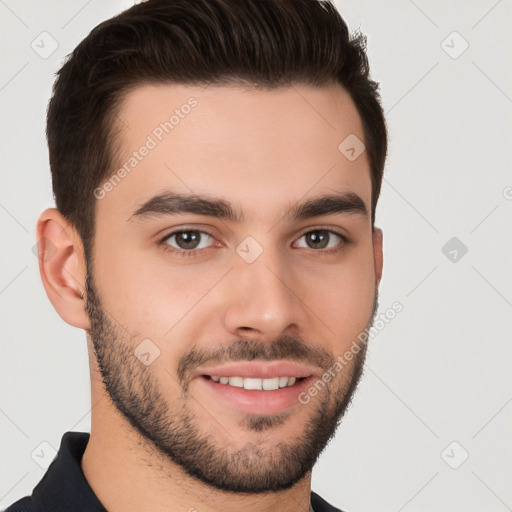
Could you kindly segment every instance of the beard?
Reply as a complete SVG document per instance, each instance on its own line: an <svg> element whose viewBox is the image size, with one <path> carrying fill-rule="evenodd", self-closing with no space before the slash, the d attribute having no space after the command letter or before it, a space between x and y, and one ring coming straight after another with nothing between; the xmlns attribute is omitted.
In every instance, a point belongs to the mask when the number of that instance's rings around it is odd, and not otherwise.
<svg viewBox="0 0 512 512"><path fill-rule="evenodd" d="M190 476L221 491L239 493L260 493L289 489L310 473L318 458L333 436L352 398L361 376L366 355L366 344L360 345L361 349L336 377L329 382L308 405L311 412L299 435L294 435L287 441L272 441L272 431L285 423L293 412L288 411L271 415L245 415L239 426L254 434L254 441L237 447L227 442L223 443L209 432L208 423L199 419L190 406L196 399L190 394L189 385L193 371L203 363L254 360L274 360L285 359L316 364L324 370L332 367L336 360L334 355L320 348L310 347L299 337L284 336L271 343L259 343L246 339L239 339L227 346L203 349L190 348L179 360L174 377L181 388L181 396L170 399L164 394L158 378L151 366L145 366L134 354L137 342L112 319L101 303L91 272L88 272L86 282L86 310L90 319L90 329L88 333L105 388L113 404L141 437L145 448L154 449L166 460L178 465ZM375 292L373 310L367 329L372 326L379 298Z"/></svg>

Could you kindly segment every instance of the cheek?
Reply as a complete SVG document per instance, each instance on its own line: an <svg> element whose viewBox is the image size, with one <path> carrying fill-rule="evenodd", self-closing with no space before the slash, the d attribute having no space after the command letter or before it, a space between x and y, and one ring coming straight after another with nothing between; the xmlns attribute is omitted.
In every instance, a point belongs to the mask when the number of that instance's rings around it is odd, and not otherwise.
<svg viewBox="0 0 512 512"><path fill-rule="evenodd" d="M376 289L373 258L372 253L361 253L353 255L343 263L324 272L322 278L309 276L309 283L306 283L304 289L308 295L305 301L315 312L324 323L329 327L336 353L344 350L367 327L373 311Z"/></svg>
<svg viewBox="0 0 512 512"><path fill-rule="evenodd" d="M147 252L128 249L111 257L97 258L95 265L95 280L101 291L103 304L107 310L135 336L164 341L179 332L187 322L183 320L191 319L201 310L198 306L201 300L218 280L226 270L210 266L178 265L168 262L164 256L149 257Z"/></svg>

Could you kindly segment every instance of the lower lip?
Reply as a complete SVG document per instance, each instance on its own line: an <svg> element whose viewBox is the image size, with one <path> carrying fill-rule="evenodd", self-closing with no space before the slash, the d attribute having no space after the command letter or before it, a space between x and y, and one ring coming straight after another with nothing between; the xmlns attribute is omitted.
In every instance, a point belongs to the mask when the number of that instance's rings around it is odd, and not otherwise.
<svg viewBox="0 0 512 512"><path fill-rule="evenodd" d="M233 407L238 410L245 413L263 415L276 414L299 404L299 395L308 388L312 377L305 378L288 387L268 391L258 390L250 390L225 384L218 383L206 377L201 376L197 379L217 397L226 402Z"/></svg>

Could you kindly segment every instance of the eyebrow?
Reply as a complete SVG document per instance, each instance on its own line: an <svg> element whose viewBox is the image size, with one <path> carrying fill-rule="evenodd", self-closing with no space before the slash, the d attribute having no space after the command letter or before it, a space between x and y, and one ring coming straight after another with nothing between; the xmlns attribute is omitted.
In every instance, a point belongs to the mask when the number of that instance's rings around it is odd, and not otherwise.
<svg viewBox="0 0 512 512"><path fill-rule="evenodd" d="M165 192L151 198L144 203L130 216L128 220L190 213L213 217L230 221L236 223L242 223L245 218L242 211L238 205L234 206L226 200L199 195ZM345 214L356 214L367 217L368 213L365 203L358 195L352 192L346 192L340 194L320 196L292 206L286 210L284 216L293 221L301 221L315 216Z"/></svg>

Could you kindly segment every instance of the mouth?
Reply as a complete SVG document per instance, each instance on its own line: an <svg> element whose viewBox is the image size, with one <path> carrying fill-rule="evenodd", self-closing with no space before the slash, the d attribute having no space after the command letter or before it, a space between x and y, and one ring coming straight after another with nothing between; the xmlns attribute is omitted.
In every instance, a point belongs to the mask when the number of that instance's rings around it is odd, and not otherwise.
<svg viewBox="0 0 512 512"><path fill-rule="evenodd" d="M248 390L257 390L272 391L293 386L297 381L298 383L308 377L297 377L279 376L268 378L255 378L236 376L229 377L225 376L220 377L216 376L203 375L203 378L210 379L214 382L230 386L241 388Z"/></svg>
<svg viewBox="0 0 512 512"><path fill-rule="evenodd" d="M300 405L299 397L313 382L318 369L301 364L283 361L262 362L246 361L202 370L196 374L196 380L202 388L201 392L209 404L229 407L243 413L265 415L277 414Z"/></svg>

